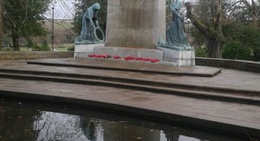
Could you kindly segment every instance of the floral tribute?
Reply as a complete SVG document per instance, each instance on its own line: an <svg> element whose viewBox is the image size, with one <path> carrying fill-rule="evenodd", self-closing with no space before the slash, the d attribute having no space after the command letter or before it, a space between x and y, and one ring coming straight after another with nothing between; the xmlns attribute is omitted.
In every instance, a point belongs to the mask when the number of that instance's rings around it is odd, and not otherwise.
<svg viewBox="0 0 260 141"><path fill-rule="evenodd" d="M91 58L110 58L111 56L107 54L89 54L88 57Z"/></svg>
<svg viewBox="0 0 260 141"><path fill-rule="evenodd" d="M160 61L159 59L151 58L134 57L132 56L123 57L119 56L112 56L112 57L108 54L89 54L88 57L91 58L110 58L118 60L121 59L127 61L142 61L154 63L160 62Z"/></svg>

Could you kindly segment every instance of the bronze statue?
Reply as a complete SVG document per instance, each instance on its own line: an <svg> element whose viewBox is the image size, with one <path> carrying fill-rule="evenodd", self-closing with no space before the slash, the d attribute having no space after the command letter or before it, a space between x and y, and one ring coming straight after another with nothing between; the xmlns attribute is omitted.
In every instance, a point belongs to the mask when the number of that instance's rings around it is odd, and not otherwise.
<svg viewBox="0 0 260 141"><path fill-rule="evenodd" d="M85 44L96 43L100 43L104 42L104 38L104 34L102 30L99 25L97 18L98 14L98 12L100 9L100 4L98 3L94 3L93 5L88 8L87 9L83 16L82 21L82 26L80 34L77 38L76 36L75 43L78 44ZM103 35L101 35L102 37L101 38L97 36L97 31L98 31Z"/></svg>
<svg viewBox="0 0 260 141"><path fill-rule="evenodd" d="M166 34L166 44L164 44L159 41L160 46L169 48L178 49L190 49L191 47L189 43L188 44L188 39L186 33L185 34L184 20L183 16L180 14L181 4L180 0L176 0L172 2L170 6L169 6L173 13L172 16L172 21L167 29Z"/></svg>

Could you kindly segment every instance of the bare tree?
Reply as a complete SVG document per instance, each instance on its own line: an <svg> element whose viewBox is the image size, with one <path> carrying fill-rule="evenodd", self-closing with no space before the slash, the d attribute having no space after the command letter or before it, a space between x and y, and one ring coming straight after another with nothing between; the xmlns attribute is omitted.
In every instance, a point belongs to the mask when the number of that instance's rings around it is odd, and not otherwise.
<svg viewBox="0 0 260 141"><path fill-rule="evenodd" d="M185 3L185 4L187 11L187 18L189 18L196 28L206 37L207 41L208 57L213 58L221 58L222 56L222 47L224 43L225 39L225 38L222 31L223 17L222 4L222 0L210 0L210 3L209 10L211 14L209 15L211 16L207 24L201 22L195 15L192 10L192 6L189 2Z"/></svg>
<svg viewBox="0 0 260 141"><path fill-rule="evenodd" d="M254 25L252 26L257 27L258 25L259 16L260 12L259 7L260 9L260 0L232 0L234 1L230 1L230 7L228 9L227 13L230 13L227 15L233 19L235 19L241 21L250 21L251 25Z"/></svg>

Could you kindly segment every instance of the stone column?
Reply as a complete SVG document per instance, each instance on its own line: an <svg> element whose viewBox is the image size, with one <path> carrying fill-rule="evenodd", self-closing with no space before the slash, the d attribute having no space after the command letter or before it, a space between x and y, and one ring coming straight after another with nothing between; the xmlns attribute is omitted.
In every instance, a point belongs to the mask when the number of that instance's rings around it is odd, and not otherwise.
<svg viewBox="0 0 260 141"><path fill-rule="evenodd" d="M165 9L166 5L166 0L108 0L107 23L105 47L118 47L139 48L156 49L158 41L161 37L165 41L166 23L166 13Z"/></svg>

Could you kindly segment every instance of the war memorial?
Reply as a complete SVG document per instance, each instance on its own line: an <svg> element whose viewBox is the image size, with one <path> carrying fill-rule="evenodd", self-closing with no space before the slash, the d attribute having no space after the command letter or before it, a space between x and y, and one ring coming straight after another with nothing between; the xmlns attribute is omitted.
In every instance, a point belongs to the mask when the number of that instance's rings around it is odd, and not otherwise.
<svg viewBox="0 0 260 141"><path fill-rule="evenodd" d="M99 141L132 140L155 141L195 141L199 140L224 141L254 141L260 139L260 87L259 63L255 63L239 61L233 63L229 60L207 59L203 61L213 62L212 66L226 62L222 67L213 67L196 65L194 50L190 45L184 31L183 18L180 14L181 1L177 0L166 6L166 0L108 0L106 35L99 26L97 13L102 7L97 3L89 6L83 15L82 30L75 40L75 51L69 56L62 58L54 58L30 60L14 62L0 62L0 114L9 111L18 111L19 115L8 113L6 117L0 118L0 124L5 128L0 128L5 134L0 134L0 139L26 139L26 135L32 137L28 140L74 140ZM170 25L166 28L166 7L171 9L174 17ZM20 99L12 108L6 99ZM34 104L24 104L20 101L32 101ZM239 66L247 71L232 69ZM17 136L13 136L13 132L18 130ZM37 106L44 103L49 106ZM65 105L65 108L61 108L57 105ZM228 63L234 68L227 68ZM248 68L255 68L249 72ZM25 109L25 115L21 109ZM25 128L24 122L28 124Z"/></svg>
<svg viewBox="0 0 260 141"><path fill-rule="evenodd" d="M166 29L166 0L160 0L152 1L146 0L138 1L131 1L127 2L115 0L109 0L108 2L106 35L104 43L101 40L86 36L80 43L76 39L76 44L75 54L75 58L83 56L84 58L89 54L106 54L112 56L126 57L131 56L137 58L153 58L170 63L174 66L190 66L195 65L195 55L194 51L188 42L184 29L184 18L178 13L181 7L181 2L179 1L170 5L175 17L168 29ZM88 43L95 42L98 44L84 44L90 42ZM80 36L84 34L83 30Z"/></svg>

